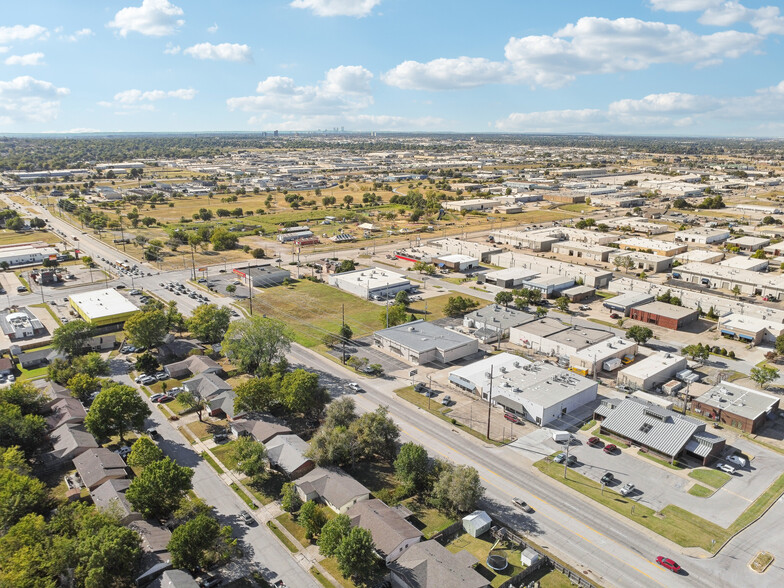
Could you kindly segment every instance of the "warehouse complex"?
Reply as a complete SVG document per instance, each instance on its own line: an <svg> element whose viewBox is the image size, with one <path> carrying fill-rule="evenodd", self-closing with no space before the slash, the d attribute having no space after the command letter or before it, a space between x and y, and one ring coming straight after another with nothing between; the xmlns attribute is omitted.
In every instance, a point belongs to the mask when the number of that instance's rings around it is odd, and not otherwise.
<svg viewBox="0 0 784 588"><path fill-rule="evenodd" d="M410 281L403 275L392 271L376 268L369 268L339 273L330 275L328 279L330 285L351 293L362 298L371 299L377 299L393 297L400 291L408 291L412 289Z"/></svg>

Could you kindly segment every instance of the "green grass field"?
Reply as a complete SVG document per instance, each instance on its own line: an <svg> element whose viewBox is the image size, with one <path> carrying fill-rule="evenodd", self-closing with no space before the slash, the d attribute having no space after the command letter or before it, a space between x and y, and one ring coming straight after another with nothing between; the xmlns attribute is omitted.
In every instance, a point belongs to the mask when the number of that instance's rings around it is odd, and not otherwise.
<svg viewBox="0 0 784 588"><path fill-rule="evenodd" d="M319 345L327 332L336 334L341 326L342 309L345 308L345 321L351 328L355 337L367 335L382 327L380 316L382 307L322 283L302 280L291 286L281 286L265 289L255 296L253 302L254 312L261 312L272 318L276 318L286 323L293 333L295 341L309 348ZM246 310L249 306L245 300L242 305Z"/></svg>
<svg viewBox="0 0 784 588"><path fill-rule="evenodd" d="M688 475L692 478L707 485L711 486L714 488L720 488L730 480L731 476L728 474L719 470L705 468L707 469L698 469L691 471Z"/></svg>
<svg viewBox="0 0 784 588"><path fill-rule="evenodd" d="M4 229L0 229L0 246L41 241L51 244L60 243L61 241L58 237L49 231L41 230L29 232L21 232Z"/></svg>
<svg viewBox="0 0 784 588"><path fill-rule="evenodd" d="M444 294L444 295L417 301L408 306L408 310L418 318L424 318L428 321L432 321L437 320L446 316L444 311L449 298L458 295L476 301L479 305L478 309L491 303L492 302L480 298L463 294ZM425 314L425 305L427 308L427 314Z"/></svg>
<svg viewBox="0 0 784 588"><path fill-rule="evenodd" d="M689 494L699 497L709 497L713 495L715 491L699 484L694 484L688 491Z"/></svg>

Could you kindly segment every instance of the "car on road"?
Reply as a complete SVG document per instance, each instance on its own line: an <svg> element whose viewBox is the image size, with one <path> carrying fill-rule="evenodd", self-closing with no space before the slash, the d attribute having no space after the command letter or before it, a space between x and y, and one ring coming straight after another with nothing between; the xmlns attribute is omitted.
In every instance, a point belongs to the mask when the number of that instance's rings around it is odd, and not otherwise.
<svg viewBox="0 0 784 588"><path fill-rule="evenodd" d="M516 497L512 499L513 504L521 509L526 512L530 513L534 512L533 508L524 501Z"/></svg>
<svg viewBox="0 0 784 588"><path fill-rule="evenodd" d="M119 284L115 286L115 289L124 289L127 287L123 284Z"/></svg>
<svg viewBox="0 0 784 588"><path fill-rule="evenodd" d="M592 447L602 447L604 444L602 440L597 437L592 437L588 439L587 444Z"/></svg>
<svg viewBox="0 0 784 588"><path fill-rule="evenodd" d="M716 466L719 470L724 472L730 475L734 475L736 473L736 469L732 466L728 464L723 463Z"/></svg>
<svg viewBox="0 0 784 588"><path fill-rule="evenodd" d="M630 494L634 491L635 487L636 486L632 483L627 483L620 489L620 493L622 496L626 496Z"/></svg>
<svg viewBox="0 0 784 588"><path fill-rule="evenodd" d="M507 420L512 422L516 424L523 424L523 422L521 418L516 415L511 413L505 412L503 417Z"/></svg>
<svg viewBox="0 0 784 588"><path fill-rule="evenodd" d="M445 406L450 406L453 402L450 395L445 395L441 401L441 404Z"/></svg>
<svg viewBox="0 0 784 588"><path fill-rule="evenodd" d="M246 511L241 511L240 516L243 521L246 525L251 526L256 522L254 518L251 514Z"/></svg>
<svg viewBox="0 0 784 588"><path fill-rule="evenodd" d="M554 463L563 463L566 459L566 454L563 452L559 452L553 459Z"/></svg>
<svg viewBox="0 0 784 588"><path fill-rule="evenodd" d="M603 451L608 454L613 454L619 449L613 444L608 444L604 447Z"/></svg>
<svg viewBox="0 0 784 588"><path fill-rule="evenodd" d="M613 474L609 472L607 472L602 476L601 480L600 480L602 484L607 485L611 484L615 479Z"/></svg>
<svg viewBox="0 0 784 588"><path fill-rule="evenodd" d="M17 292L23 293L21 292L27 292L27 287L21 285L17 287Z"/></svg>
<svg viewBox="0 0 784 588"><path fill-rule="evenodd" d="M610 316L611 319L617 319L621 318L619 314L615 313L611 313Z"/></svg>
<svg viewBox="0 0 784 588"><path fill-rule="evenodd" d="M580 311L587 311L591 310L591 307L588 305L581 305L579 308Z"/></svg>
<svg viewBox="0 0 784 588"><path fill-rule="evenodd" d="M738 455L731 455L724 458L726 461L731 463L737 466L742 468L746 467L747 463L746 459Z"/></svg>
<svg viewBox="0 0 784 588"><path fill-rule="evenodd" d="M360 387L358 383L354 382L351 382L346 385L349 387L349 388L356 391L360 389Z"/></svg>
<svg viewBox="0 0 784 588"><path fill-rule="evenodd" d="M656 559L656 563L669 570L676 573L680 572L682 568L673 560L669 558L662 556L658 556Z"/></svg>
<svg viewBox="0 0 784 588"><path fill-rule="evenodd" d="M161 398L165 396L165 394L161 393L157 393L150 396L150 401L154 403L155 403L159 402Z"/></svg>
<svg viewBox="0 0 784 588"><path fill-rule="evenodd" d="M274 588L288 588L288 587L283 580L278 580L273 584Z"/></svg>

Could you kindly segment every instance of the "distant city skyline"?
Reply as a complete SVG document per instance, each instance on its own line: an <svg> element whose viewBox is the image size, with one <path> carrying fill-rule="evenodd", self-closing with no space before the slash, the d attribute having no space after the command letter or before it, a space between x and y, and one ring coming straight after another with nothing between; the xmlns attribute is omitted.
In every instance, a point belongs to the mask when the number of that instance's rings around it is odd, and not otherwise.
<svg viewBox="0 0 784 588"><path fill-rule="evenodd" d="M480 4L457 0L276 0L213 3L202 0L111 0L104 2L35 0L6 4L0 32L0 133L313 131L339 129L350 131L581 133L636 135L784 137L783 13L768 1L680 0L520 2L493 0Z"/></svg>

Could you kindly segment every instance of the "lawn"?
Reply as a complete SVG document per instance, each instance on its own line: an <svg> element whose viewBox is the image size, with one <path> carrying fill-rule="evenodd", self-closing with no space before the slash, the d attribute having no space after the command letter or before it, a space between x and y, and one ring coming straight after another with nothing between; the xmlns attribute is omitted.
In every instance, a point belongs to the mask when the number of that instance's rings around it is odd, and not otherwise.
<svg viewBox="0 0 784 588"><path fill-rule="evenodd" d="M48 231L19 232L6 229L0 229L0 246L41 241L50 244L59 243L61 240L55 235Z"/></svg>
<svg viewBox="0 0 784 588"><path fill-rule="evenodd" d="M276 518L276 521L290 533L304 548L311 544L311 541L307 539L305 528L295 522L291 514L286 512Z"/></svg>
<svg viewBox="0 0 784 588"><path fill-rule="evenodd" d="M267 505L276 500L280 497L283 484L288 480L283 474L270 469L265 477L257 481L252 481L246 477L243 482L253 495L256 500L263 505Z"/></svg>
<svg viewBox="0 0 784 588"><path fill-rule="evenodd" d="M291 541L280 529L273 521L268 521L267 525L269 528L288 549L293 553L299 552L297 548Z"/></svg>
<svg viewBox="0 0 784 588"><path fill-rule="evenodd" d="M403 505L407 507L414 515L412 518L412 523L416 528L422 532L426 539L428 539L440 531L448 527L456 521L432 507L428 506L419 497L413 497L403 501Z"/></svg>
<svg viewBox="0 0 784 588"><path fill-rule="evenodd" d="M715 490L709 488L705 486L698 484L694 484L688 491L689 494L694 496L701 497L709 497L713 495Z"/></svg>
<svg viewBox="0 0 784 588"><path fill-rule="evenodd" d="M333 584L314 566L309 571L320 584L326 588L333 588Z"/></svg>
<svg viewBox="0 0 784 588"><path fill-rule="evenodd" d="M691 471L688 476L698 481L713 487L714 488L720 488L731 479L730 475L719 470L706 468L704 469L698 469Z"/></svg>
<svg viewBox="0 0 784 588"><path fill-rule="evenodd" d="M243 500L250 509L256 510L258 507L243 489L235 483L233 482L229 485L235 493Z"/></svg>
<svg viewBox="0 0 784 588"><path fill-rule="evenodd" d="M508 544L502 543L492 552L497 555L504 555L507 559L508 566L503 572L496 572L486 566L486 560L492 549L495 542L487 533L478 538L467 534L461 535L446 546L448 550L454 553L464 550L475 556L479 563L475 566L475 570L489 581L491 586L496 587L522 571L523 567L521 563L519 548L508 548Z"/></svg>
<svg viewBox="0 0 784 588"><path fill-rule="evenodd" d="M186 425L189 431L197 438L202 441L211 438L216 433L226 431L229 422L224 419L222 420L214 420L201 422L195 421Z"/></svg>
<svg viewBox="0 0 784 588"><path fill-rule="evenodd" d="M349 579L344 578L339 569L337 561L333 558L325 558L319 562L322 567L344 588L356 588L356 585Z"/></svg>
<svg viewBox="0 0 784 588"><path fill-rule="evenodd" d="M593 426L597 425L595 420L591 420L584 425L579 429L583 431L587 431L590 430Z"/></svg>
<svg viewBox="0 0 784 588"><path fill-rule="evenodd" d="M408 312L413 314L418 318L423 318L428 321L434 321L446 317L444 310L450 297L456 296L456 294L445 294L443 295L417 301L409 305ZM491 303L490 301L463 294L457 294L457 295L476 301L480 308ZM428 310L425 314L425 306Z"/></svg>
<svg viewBox="0 0 784 588"><path fill-rule="evenodd" d="M236 470L237 462L233 454L234 440L219 446L212 449L212 452L219 461L229 470Z"/></svg>
<svg viewBox="0 0 784 588"><path fill-rule="evenodd" d="M224 471L211 455L206 451L201 454L202 458L206 460L213 468L218 474L222 474Z"/></svg>
<svg viewBox="0 0 784 588"><path fill-rule="evenodd" d="M625 443L608 436L600 433L600 429L598 426L591 434L600 438L607 442L615 445L620 448L629 448L629 445Z"/></svg>
<svg viewBox="0 0 784 588"><path fill-rule="evenodd" d="M589 204L581 203L574 204L568 204L560 206L558 208L565 211L570 212L575 212L580 213L591 212L599 209L596 207L594 207Z"/></svg>
<svg viewBox="0 0 784 588"><path fill-rule="evenodd" d="M380 315L384 308L323 283L301 280L290 286L279 286L261 290L257 290L253 300L254 310L285 322L292 331L296 342L310 348L320 345L326 333L337 333L341 325L343 308L345 311L345 322L352 330L355 337L369 334L382 327ZM243 301L242 307L248 309L247 301Z"/></svg>
<svg viewBox="0 0 784 588"><path fill-rule="evenodd" d="M366 487L377 497L390 504L389 499L393 497L394 491L401 485L396 477L393 465L384 461L364 463L350 470L352 476Z"/></svg>

